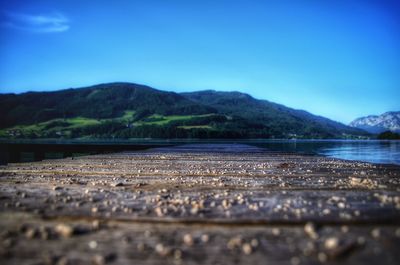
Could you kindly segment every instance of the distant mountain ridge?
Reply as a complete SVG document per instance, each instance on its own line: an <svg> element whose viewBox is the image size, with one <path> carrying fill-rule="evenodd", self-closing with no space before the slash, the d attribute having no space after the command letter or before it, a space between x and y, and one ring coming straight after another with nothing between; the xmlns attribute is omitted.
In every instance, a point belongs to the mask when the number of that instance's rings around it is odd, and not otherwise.
<svg viewBox="0 0 400 265"><path fill-rule="evenodd" d="M264 100L258 100L247 94L239 92L221 92L208 90L195 92L181 93L162 91L143 85L128 83L108 83L88 87L47 92L30 92L19 94L0 94L0 110L4 115L0 115L0 137L25 138L79 138L83 137L96 138L342 138L364 136L369 135L361 130L301 110L297 110L278 104Z"/></svg>
<svg viewBox="0 0 400 265"><path fill-rule="evenodd" d="M335 135L339 135L343 133L354 134L359 134L354 129L340 123L321 116L314 115L306 111L293 109L280 104L275 103L265 100L258 100L247 94L239 92L224 92L210 90L182 93L181 94L193 101L200 103L218 110L222 113L226 113L241 116L245 118L260 121L267 124L273 121L277 124L282 125L291 133L296 134L302 131L306 131L311 134L320 130L320 132L327 131Z"/></svg>
<svg viewBox="0 0 400 265"><path fill-rule="evenodd" d="M385 131L400 132L400 111L390 111L392 112L387 112L380 115L370 115L365 117L361 117L356 119L349 124L349 126L365 130L371 133L380 133Z"/></svg>

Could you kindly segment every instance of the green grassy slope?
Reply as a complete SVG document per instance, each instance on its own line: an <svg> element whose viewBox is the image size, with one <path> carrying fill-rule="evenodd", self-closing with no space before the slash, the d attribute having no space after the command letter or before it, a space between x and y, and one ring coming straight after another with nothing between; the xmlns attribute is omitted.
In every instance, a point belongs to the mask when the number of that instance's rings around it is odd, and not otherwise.
<svg viewBox="0 0 400 265"><path fill-rule="evenodd" d="M307 112L293 109L277 104L263 100L257 100L246 94L238 92L227 92L205 91L178 94L173 92L165 92L141 85L126 83L111 83L76 89L69 89L51 92L31 92L20 94L0 94L0 130L0 137L15 138L124 138L278 138L340 138L352 136L364 136L364 132Z"/></svg>

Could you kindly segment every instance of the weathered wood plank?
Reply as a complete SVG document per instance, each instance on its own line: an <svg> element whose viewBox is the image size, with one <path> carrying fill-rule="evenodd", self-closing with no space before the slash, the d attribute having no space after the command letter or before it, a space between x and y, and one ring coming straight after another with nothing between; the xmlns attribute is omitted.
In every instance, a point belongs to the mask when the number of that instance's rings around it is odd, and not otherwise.
<svg viewBox="0 0 400 265"><path fill-rule="evenodd" d="M154 149L142 151L9 165L0 168L0 205L3 248L0 259L9 264L28 263L32 261L55 263L67 260L84 264L93 259L98 263L145 264L170 263L197 264L253 263L258 264L272 263L307 264L338 260L351 264L366 262L394 264L400 259L396 250L400 245L400 167L347 161L317 156L272 152L247 145L187 145L179 147ZM61 223L70 228L82 226L87 230L81 235L70 234L66 240L56 228ZM194 239L195 243L182 242L185 233ZM89 244L86 240L98 245L87 252ZM203 234L210 239L206 242L200 242ZM302 249L309 245L309 254ZM38 250L38 241L43 250Z"/></svg>

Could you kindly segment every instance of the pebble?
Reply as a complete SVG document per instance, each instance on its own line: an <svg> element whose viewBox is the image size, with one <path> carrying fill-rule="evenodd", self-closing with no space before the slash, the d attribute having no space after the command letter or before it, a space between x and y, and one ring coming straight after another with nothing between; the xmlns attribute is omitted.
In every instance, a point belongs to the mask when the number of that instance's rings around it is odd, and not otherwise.
<svg viewBox="0 0 400 265"><path fill-rule="evenodd" d="M164 214L161 208L162 207L156 207L158 208L154 208L156 209L154 210L157 216L160 217L164 216Z"/></svg>
<svg viewBox="0 0 400 265"><path fill-rule="evenodd" d="M324 215L329 215L331 212L331 210L327 208L322 211Z"/></svg>
<svg viewBox="0 0 400 265"><path fill-rule="evenodd" d="M112 186L115 187L119 187L124 186L124 183L120 182L116 182L118 183L113 183Z"/></svg>
<svg viewBox="0 0 400 265"><path fill-rule="evenodd" d="M372 237L375 238L379 238L381 233L380 234L380 229L378 228L376 228L372 230L371 233Z"/></svg>
<svg viewBox="0 0 400 265"><path fill-rule="evenodd" d="M201 240L203 243L207 243L209 240L209 235L208 234L205 234L201 235Z"/></svg>
<svg viewBox="0 0 400 265"><path fill-rule="evenodd" d="M324 242L324 247L329 250L333 250L337 248L338 248L339 244L339 239L335 237L331 237L327 238Z"/></svg>
<svg viewBox="0 0 400 265"><path fill-rule="evenodd" d="M400 228L397 228L395 232L395 235L398 237L400 237Z"/></svg>
<svg viewBox="0 0 400 265"><path fill-rule="evenodd" d="M239 236L237 236L232 238L228 241L227 246L230 249L234 249L235 247L239 247L242 243L242 238Z"/></svg>
<svg viewBox="0 0 400 265"><path fill-rule="evenodd" d="M140 241L137 245L137 249L139 252L143 252L145 249L145 244L141 242Z"/></svg>
<svg viewBox="0 0 400 265"><path fill-rule="evenodd" d="M316 231L315 225L313 223L309 222L308 221L304 227L304 230L307 235L312 239L316 240L319 237Z"/></svg>
<svg viewBox="0 0 400 265"><path fill-rule="evenodd" d="M272 230L272 234L275 236L279 236L281 232L279 228L273 228Z"/></svg>
<svg viewBox="0 0 400 265"><path fill-rule="evenodd" d="M255 239L252 239L250 243L252 247L256 248L257 246L258 248L259 243L257 239L253 238Z"/></svg>
<svg viewBox="0 0 400 265"><path fill-rule="evenodd" d="M61 236L67 238L72 236L74 232L73 226L72 228L71 226L64 224L59 224L55 227L55 231Z"/></svg>
<svg viewBox="0 0 400 265"><path fill-rule="evenodd" d="M367 242L366 241L365 237L360 236L360 237L357 238L357 242L359 245L363 245Z"/></svg>
<svg viewBox="0 0 400 265"><path fill-rule="evenodd" d="M57 260L56 265L66 265L71 264L70 260L68 258L64 256L61 257Z"/></svg>
<svg viewBox="0 0 400 265"><path fill-rule="evenodd" d="M242 246L242 250L244 254L249 255L251 254L253 250L251 244L247 243L244 243Z"/></svg>
<svg viewBox="0 0 400 265"><path fill-rule="evenodd" d="M163 244L159 243L155 246L155 248L156 252L161 256L167 256L170 252L169 248L165 247Z"/></svg>
<svg viewBox="0 0 400 265"><path fill-rule="evenodd" d="M180 260L182 257L182 251L179 249L175 249L174 252L174 258L178 260Z"/></svg>
<svg viewBox="0 0 400 265"><path fill-rule="evenodd" d="M101 255L97 254L93 256L92 261L95 265L103 265L114 261L115 259L116 261L117 255L114 253L110 253L106 255Z"/></svg>
<svg viewBox="0 0 400 265"><path fill-rule="evenodd" d="M25 235L28 239L32 239L38 236L38 233L37 229L33 228L28 228L25 233Z"/></svg>
<svg viewBox="0 0 400 265"><path fill-rule="evenodd" d="M299 265L300 263L300 258L296 256L292 257L290 261L292 265Z"/></svg>
<svg viewBox="0 0 400 265"><path fill-rule="evenodd" d="M230 205L228 200L224 199L222 202L222 206L226 209L229 208Z"/></svg>
<svg viewBox="0 0 400 265"><path fill-rule="evenodd" d="M98 230L100 228L100 224L101 225L99 220L95 220L93 221L92 222L92 228L96 230Z"/></svg>
<svg viewBox="0 0 400 265"><path fill-rule="evenodd" d="M187 246L191 246L195 243L194 242L193 238L191 234L185 234L183 237L183 241Z"/></svg>
<svg viewBox="0 0 400 265"><path fill-rule="evenodd" d="M92 259L92 263L95 265L104 265L105 263L105 258L101 255L97 254L93 256Z"/></svg>
<svg viewBox="0 0 400 265"><path fill-rule="evenodd" d="M195 206L191 208L190 212L192 215L196 215L199 211L199 207Z"/></svg>
<svg viewBox="0 0 400 265"><path fill-rule="evenodd" d="M318 259L321 263L325 263L327 261L327 257L328 258L326 253L321 252L319 253L318 254Z"/></svg>
<svg viewBox="0 0 400 265"><path fill-rule="evenodd" d="M95 241L93 240L89 242L88 245L91 249L96 249L98 245L99 244Z"/></svg>

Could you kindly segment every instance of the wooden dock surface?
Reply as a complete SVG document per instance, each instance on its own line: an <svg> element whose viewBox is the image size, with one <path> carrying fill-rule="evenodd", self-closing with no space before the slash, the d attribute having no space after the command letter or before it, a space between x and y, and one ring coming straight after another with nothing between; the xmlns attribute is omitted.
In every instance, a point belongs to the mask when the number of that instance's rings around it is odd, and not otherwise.
<svg viewBox="0 0 400 265"><path fill-rule="evenodd" d="M273 152L252 146L235 144L202 144L153 149L142 151L89 156L28 163L18 163L0 167L0 264L293 264L400 264L400 166L345 161L318 156Z"/></svg>

